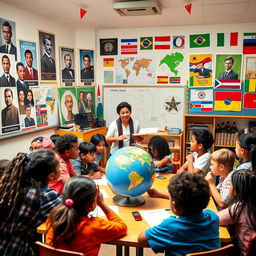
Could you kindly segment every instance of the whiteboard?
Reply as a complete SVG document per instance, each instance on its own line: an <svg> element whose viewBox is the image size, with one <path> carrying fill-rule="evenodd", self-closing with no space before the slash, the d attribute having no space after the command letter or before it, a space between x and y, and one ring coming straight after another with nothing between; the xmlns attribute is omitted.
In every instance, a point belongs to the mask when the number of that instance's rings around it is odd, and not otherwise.
<svg viewBox="0 0 256 256"><path fill-rule="evenodd" d="M125 101L129 103L132 107L132 118L138 120L141 128L157 127L162 131L166 126L169 128L179 128L183 129L183 120L185 108L185 89L182 87L170 87L166 88L162 87L104 87L103 93L104 105L104 117L107 127L114 120L118 118L116 111L116 107L120 102Z"/></svg>

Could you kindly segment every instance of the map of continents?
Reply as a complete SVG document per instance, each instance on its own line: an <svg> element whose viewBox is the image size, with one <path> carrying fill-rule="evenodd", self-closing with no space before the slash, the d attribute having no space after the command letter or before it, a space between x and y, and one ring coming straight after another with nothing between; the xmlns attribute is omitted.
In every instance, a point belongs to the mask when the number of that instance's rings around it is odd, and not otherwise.
<svg viewBox="0 0 256 256"><path fill-rule="evenodd" d="M174 73L175 76L179 74L178 73L177 67L178 67L180 63L182 63L184 59L184 55L180 53L176 52L174 53L166 55L161 61L160 60L159 66L166 64L168 68L168 71Z"/></svg>
<svg viewBox="0 0 256 256"><path fill-rule="evenodd" d="M155 58L147 57L143 58L135 57L127 57L125 58L120 58L117 60L116 71L116 83L119 84L154 84L155 82L155 68L156 64L155 62Z"/></svg>

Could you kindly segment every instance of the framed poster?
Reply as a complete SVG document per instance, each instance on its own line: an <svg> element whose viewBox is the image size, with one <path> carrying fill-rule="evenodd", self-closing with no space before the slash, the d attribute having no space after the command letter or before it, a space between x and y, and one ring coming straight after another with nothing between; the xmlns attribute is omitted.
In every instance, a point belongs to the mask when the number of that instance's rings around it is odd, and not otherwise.
<svg viewBox="0 0 256 256"><path fill-rule="evenodd" d="M94 52L91 50L84 50L80 49L79 51L80 61L80 82L84 85L92 85L92 84L94 81Z"/></svg>
<svg viewBox="0 0 256 256"><path fill-rule="evenodd" d="M61 86L73 86L75 81L75 77L74 62L75 64L74 55L74 48L60 47L60 66Z"/></svg>

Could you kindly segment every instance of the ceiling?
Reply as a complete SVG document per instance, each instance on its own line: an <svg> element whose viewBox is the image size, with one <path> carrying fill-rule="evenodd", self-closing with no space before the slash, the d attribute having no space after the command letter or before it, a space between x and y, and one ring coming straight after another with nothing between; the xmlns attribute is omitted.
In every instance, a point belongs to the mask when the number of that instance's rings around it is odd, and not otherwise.
<svg viewBox="0 0 256 256"><path fill-rule="evenodd" d="M112 8L112 2L120 2L123 0L21 0L0 0L8 4L46 18L55 22L77 28L93 28L97 29L116 28L151 27L166 26L220 24L247 23L256 22L256 17L255 13L256 7L256 0L160 0L162 7L162 15L138 16L123 17L116 13ZM192 2L192 12L190 16L184 6ZM80 17L80 8L86 9L87 13L81 21Z"/></svg>

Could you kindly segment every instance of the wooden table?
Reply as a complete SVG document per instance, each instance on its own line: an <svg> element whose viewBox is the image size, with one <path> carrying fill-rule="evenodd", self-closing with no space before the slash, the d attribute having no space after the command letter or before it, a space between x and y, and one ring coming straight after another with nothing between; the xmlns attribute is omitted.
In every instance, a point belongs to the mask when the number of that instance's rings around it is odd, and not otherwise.
<svg viewBox="0 0 256 256"><path fill-rule="evenodd" d="M139 256L143 255L143 248L139 246L137 241L139 233L151 227L144 221L135 221L132 214L133 211L148 210L167 208L170 208L170 201L165 199L157 198L150 198L146 193L142 195L145 197L145 204L135 207L126 207L118 206L120 216L124 220L128 227L128 230L126 235L118 239L108 242L108 244L116 245L116 255L122 255L122 246L124 246L125 256L129 256L129 246L136 247L136 255ZM168 174L166 179L160 179L156 178L152 187L162 192L167 192L167 187L169 179L173 174ZM221 242L226 243L231 241L230 235L225 227L219 227L220 234L220 238ZM109 205L114 205L112 198L114 194L108 186L102 186L101 184L100 188L105 189L110 197L105 199L105 202ZM209 204L207 208L217 212L217 209L211 197ZM37 232L42 234L46 234L46 229L45 224L38 227Z"/></svg>

